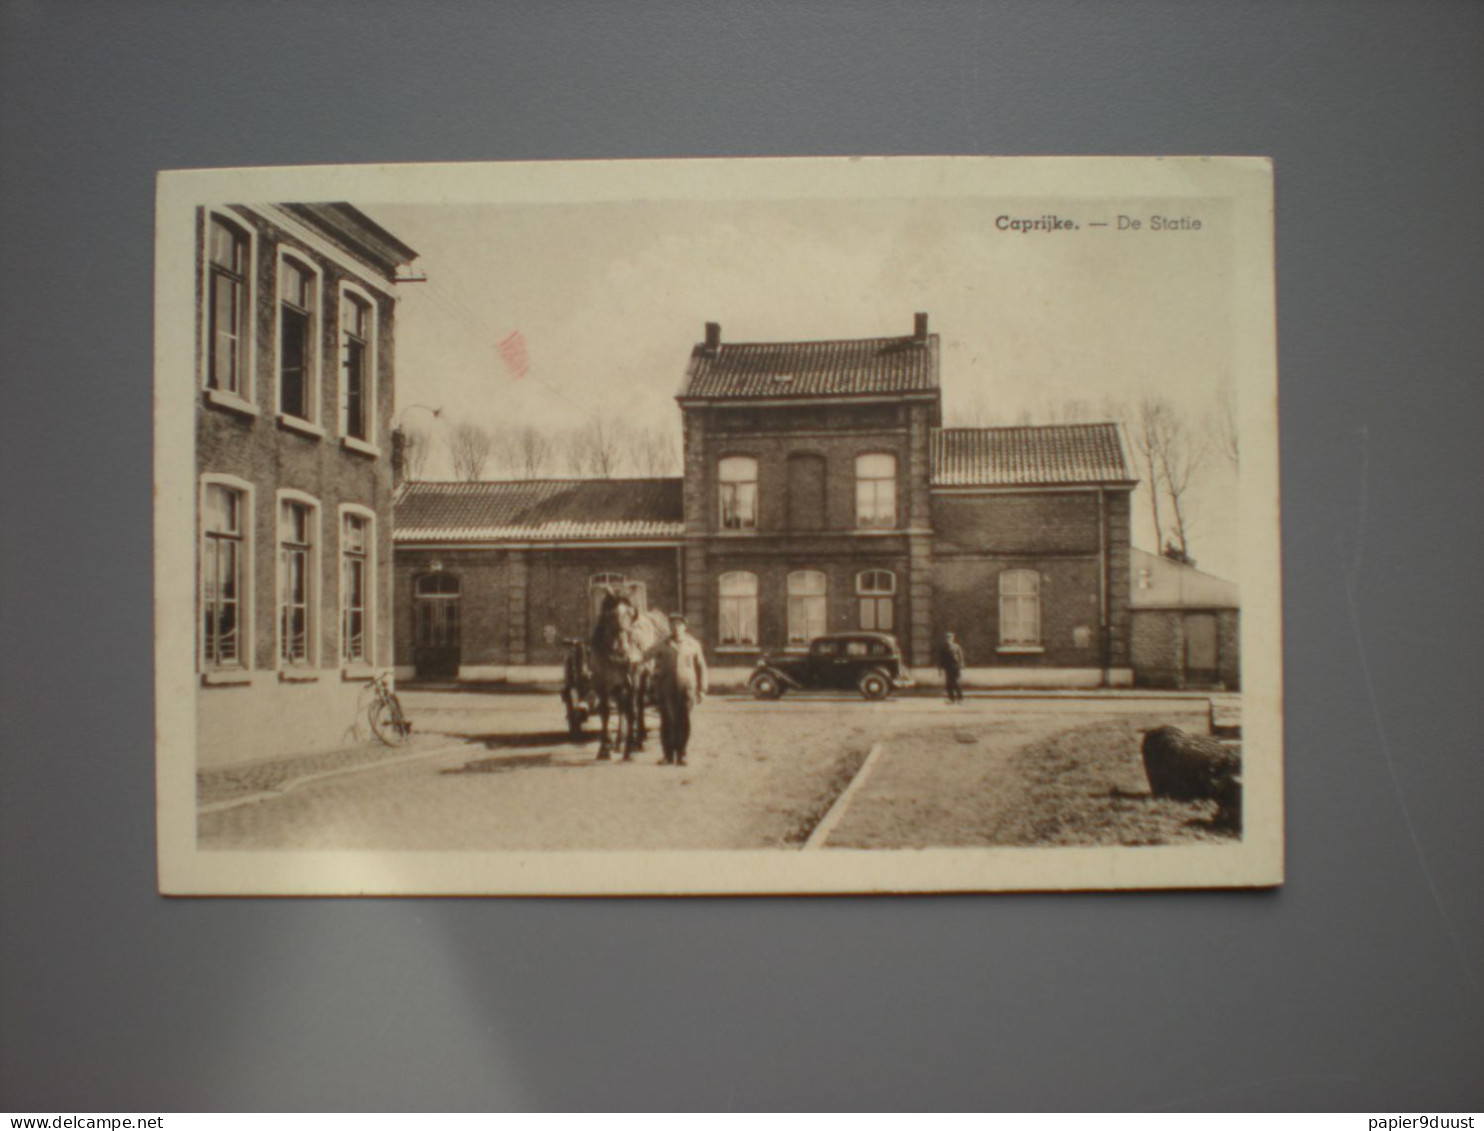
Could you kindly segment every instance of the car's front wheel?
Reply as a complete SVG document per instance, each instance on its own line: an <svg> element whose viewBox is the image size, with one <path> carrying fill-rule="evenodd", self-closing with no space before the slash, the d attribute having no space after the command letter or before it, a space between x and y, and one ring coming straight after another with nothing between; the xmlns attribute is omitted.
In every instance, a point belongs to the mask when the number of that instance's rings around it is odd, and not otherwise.
<svg viewBox="0 0 1484 1131"><path fill-rule="evenodd" d="M871 671L863 675L858 685L861 693L867 700L880 700L885 698L889 695L891 688L891 681L885 673L878 671Z"/></svg>
<svg viewBox="0 0 1484 1131"><path fill-rule="evenodd" d="M783 690L781 683L775 676L767 673L760 673L752 678L750 685L753 696L760 700L772 700L780 697Z"/></svg>

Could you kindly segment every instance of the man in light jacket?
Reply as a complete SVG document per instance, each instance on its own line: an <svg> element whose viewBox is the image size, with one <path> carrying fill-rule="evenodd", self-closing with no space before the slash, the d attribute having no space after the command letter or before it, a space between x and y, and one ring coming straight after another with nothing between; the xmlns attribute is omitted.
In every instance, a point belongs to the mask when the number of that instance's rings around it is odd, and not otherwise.
<svg viewBox="0 0 1484 1131"><path fill-rule="evenodd" d="M655 679L661 717L661 736L664 764L685 765L690 734L690 713L704 698L708 689L708 672L700 644L689 635L685 618L678 613L670 616L670 637L656 649Z"/></svg>

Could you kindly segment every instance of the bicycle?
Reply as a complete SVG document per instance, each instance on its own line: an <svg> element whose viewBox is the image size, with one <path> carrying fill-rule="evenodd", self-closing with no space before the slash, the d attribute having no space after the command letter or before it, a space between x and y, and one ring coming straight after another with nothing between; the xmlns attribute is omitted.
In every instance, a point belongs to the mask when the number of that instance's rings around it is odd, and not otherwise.
<svg viewBox="0 0 1484 1131"><path fill-rule="evenodd" d="M408 740L412 727L391 684L390 673L384 673L375 677L370 684L375 698L368 711L369 722L373 732L382 743L388 746L400 746Z"/></svg>

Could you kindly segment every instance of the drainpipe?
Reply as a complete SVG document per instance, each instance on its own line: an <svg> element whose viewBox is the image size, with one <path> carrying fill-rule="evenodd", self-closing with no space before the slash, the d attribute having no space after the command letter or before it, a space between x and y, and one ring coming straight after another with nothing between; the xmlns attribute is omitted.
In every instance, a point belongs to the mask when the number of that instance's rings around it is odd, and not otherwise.
<svg viewBox="0 0 1484 1131"><path fill-rule="evenodd" d="M1098 486L1098 497L1099 575L1098 579L1099 601L1099 641L1101 668L1101 687L1107 687L1111 684L1108 603L1108 542L1106 512L1107 493L1104 487Z"/></svg>

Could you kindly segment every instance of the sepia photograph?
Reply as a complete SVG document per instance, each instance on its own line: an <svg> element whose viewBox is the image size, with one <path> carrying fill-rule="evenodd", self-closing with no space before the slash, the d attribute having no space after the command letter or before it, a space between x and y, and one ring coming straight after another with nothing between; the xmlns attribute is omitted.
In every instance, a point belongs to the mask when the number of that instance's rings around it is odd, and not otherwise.
<svg viewBox="0 0 1484 1131"><path fill-rule="evenodd" d="M158 829L161 890L168 894L773 894L1273 886L1283 881L1281 608L1271 164L1261 158L958 158L682 161L198 170L163 173L158 181L155 418Z"/></svg>

